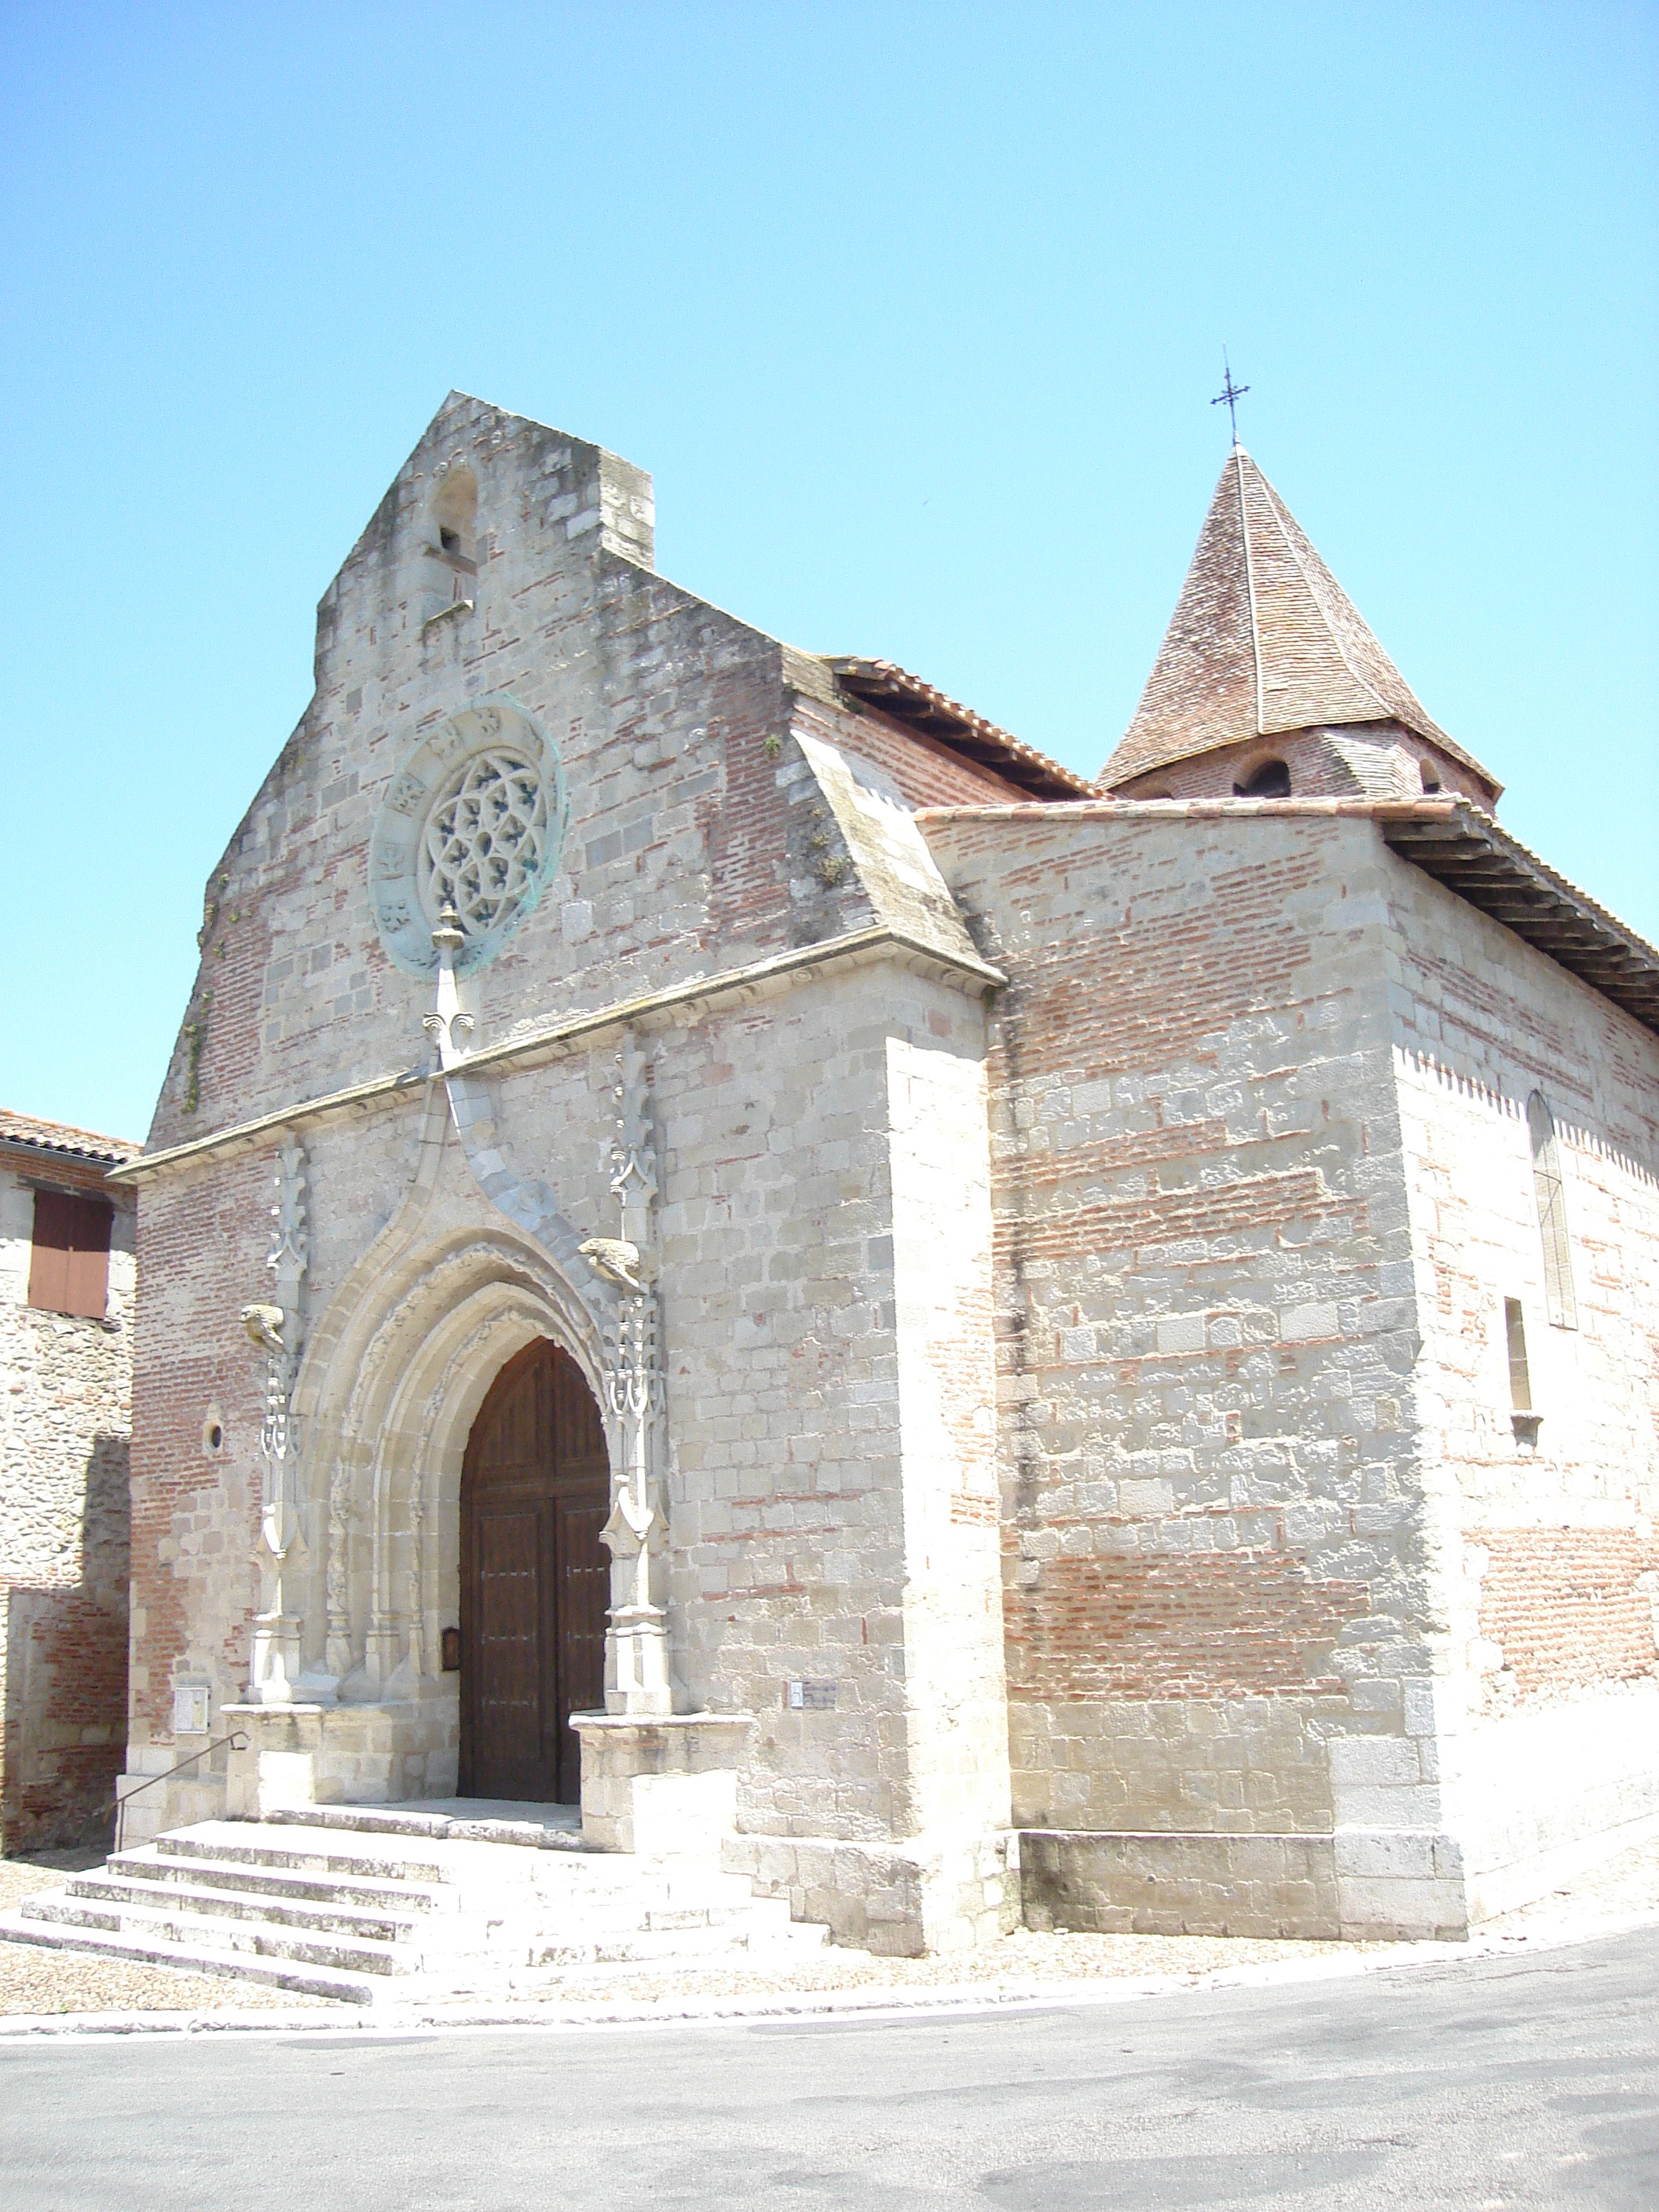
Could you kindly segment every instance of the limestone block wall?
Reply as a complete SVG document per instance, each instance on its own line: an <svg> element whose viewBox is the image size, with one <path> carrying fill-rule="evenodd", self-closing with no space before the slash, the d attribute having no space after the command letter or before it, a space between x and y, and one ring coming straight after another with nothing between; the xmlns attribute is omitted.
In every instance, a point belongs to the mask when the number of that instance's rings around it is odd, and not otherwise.
<svg viewBox="0 0 1659 2212"><path fill-rule="evenodd" d="M368 853L377 811L405 758L451 714L481 697L509 695L537 719L562 756L571 795L571 825L561 866L536 908L487 971L489 1038L548 1018L550 979L563 1013L608 1004L706 971L717 947L732 961L824 937L872 918L828 810L796 774L781 647L652 574L648 480L611 455L456 395L418 447L319 607L316 693L206 886L202 962L149 1140L152 1148L188 1141L227 1123L423 1060L421 989L387 959L371 910ZM465 472L477 484L477 574L435 620L428 605L443 488ZM631 535L616 519L641 510Z"/></svg>
<svg viewBox="0 0 1659 2212"><path fill-rule="evenodd" d="M128 1543L128 1473L135 1271L131 1206L118 1203L112 1232L107 1306L102 1319L40 1312L27 1306L34 1192L28 1171L0 1164L0 1848L12 1853L72 1842L99 1829L121 1764L125 1730ZM103 1193L102 1176L54 1162L40 1177L54 1188Z"/></svg>
<svg viewBox="0 0 1659 2212"><path fill-rule="evenodd" d="M1413 1282L1386 1000L1380 853L1369 823L1295 805L1202 818L1103 805L922 816L930 843L986 954L1011 977L994 1005L990 1069L1011 1760L1018 1825L1094 1844L1024 1854L1028 1911L1101 1925L1100 1860L1133 1844L1133 1924L1334 1932L1347 1917L1334 1830L1344 1775L1373 1771L1400 1790L1384 1825L1426 1817L1403 1684L1429 1674L1432 1620L1415 1443ZM1431 1864L1415 1907L1419 1925L1454 1918ZM1240 1838L1322 1838L1309 1857L1244 1850Z"/></svg>
<svg viewBox="0 0 1659 2212"><path fill-rule="evenodd" d="M926 1019L888 1040L887 1092L892 1156L894 1273L900 1425L904 1450L906 1647L913 1746L927 1745L931 1771L927 1826L1002 1829L1010 1818L1006 1692L1000 1577L991 1189L983 1012L978 1005L935 994Z"/></svg>
<svg viewBox="0 0 1659 2212"><path fill-rule="evenodd" d="M471 1183L428 1084L431 985L394 967L376 930L368 858L376 812L412 747L471 701L510 694L557 745L569 787L570 829L561 866L533 912L475 981L476 1047L512 1046L545 1025L871 928L884 918L794 726L859 744L897 793L982 796L1002 786L894 724L825 702L823 672L653 574L649 480L613 456L453 394L319 606L316 694L207 886L200 969L149 1139L155 1152L368 1084L373 1095L295 1119L308 1175L307 1346L295 1398L308 1430L305 1548L292 1575L306 1598L307 1668L366 1692L394 1676L453 1705L453 1684L433 1680L437 1634L450 1620L444 1488L489 1374L557 1309L573 1320L592 1378L604 1356L581 1285L558 1289ZM172 1692L205 1684L218 1711L241 1693L257 1587L258 1364L234 1323L239 1307L263 1292L270 1178L282 1127L143 1178L143 1245L165 1278L140 1362L134 1771L169 1763ZM854 1260L892 1234L890 1137L882 1132L890 981L850 1031L828 1006L795 1034L769 1005L743 1019L678 1018L652 1046L665 1144L687 1152L726 1209L684 1232L708 1243L699 1286L786 1265L841 1310ZM550 1185L576 1232L615 1227L605 1186L614 1031L582 1048L500 1063L482 1077L514 1171ZM833 1777L817 1726L793 1719L812 1809L793 1777L770 1820L846 1826L933 1821L934 1797L903 1803L928 1726L893 1711L871 1773ZM961 1052L959 993L902 975L910 1026L941 1056ZM890 897L922 926L946 900L879 836ZM858 1634L884 1655L905 1602L883 1567L881 1603L860 1607ZM752 1676L738 1666L721 1686L687 1631L685 1695L749 1696ZM896 1371L860 1376L860 1421L878 1433L894 1404ZM879 1481L881 1459L864 1439L823 1448L851 1483ZM949 1693L995 1709L994 1660L976 1657ZM728 1161L689 1137L735 1091ZM756 1423L750 1376L708 1385L742 1403L710 1420ZM763 1439L701 1431L694 1417L683 1435L689 1454ZM665 1328L697 1310L669 1269L662 1290ZM750 1312L719 1352L769 1354ZM773 1402L765 1418L805 1450L815 1429ZM944 1588L984 1530L939 1547ZM810 1643L786 1670L768 1660L766 1695L804 1677ZM813 1325L827 1360L842 1354L845 1317ZM979 1588L975 1638L995 1656L994 1620ZM453 530L458 484L477 493L474 525ZM668 1176L662 1220L672 1231L687 1189ZM210 1462L201 1442L210 1406L224 1437ZM398 1521L432 1480L421 1531ZM862 1195L832 1213L826 1194L848 1180ZM776 1235L780 1256L757 1260L744 1242ZM343 1558L350 1590L337 1602L325 1583ZM960 1807L974 1794L957 1777L938 1801ZM806 1510L787 1499L770 1510L779 1528ZM739 1451L719 1479L752 1482ZM805 1373L804 1352L782 1370L791 1389ZM772 1188L763 1213L739 1182ZM808 998L783 996L797 1024Z"/></svg>
<svg viewBox="0 0 1659 2212"><path fill-rule="evenodd" d="M1391 998L1419 1316L1426 1483L1437 1503L1449 1629L1443 1743L1448 1801L1485 1909L1498 1910L1557 1879L1552 1853L1575 1851L1632 1822L1659 1820L1659 1553L1653 1527L1659 1504L1659 1042L1609 1003L1407 863L1389 862ZM1535 1089L1549 1102L1565 1190L1575 1325L1552 1322L1527 1107ZM1519 1301L1537 1440L1514 1422L1504 1300Z"/></svg>
<svg viewBox="0 0 1659 2212"><path fill-rule="evenodd" d="M759 1832L848 1839L912 1837L938 1826L1006 1826L1007 1799L995 1545L987 1522L992 1376L985 1321L966 1313L958 1268L988 1237L981 1091L983 1013L976 998L884 965L817 982L753 1012L704 1024L655 1060L665 1153L663 1281L672 1474L672 1605L684 1627L686 1705L753 1711L759 1723L740 1783L739 1826ZM978 1180L948 1147L963 1121L981 1162Z"/></svg>
<svg viewBox="0 0 1659 2212"><path fill-rule="evenodd" d="M990 1215L981 998L907 964L836 968L732 1012L683 1015L643 1030L661 1183L661 1287L667 1406L671 1640L678 1703L757 1717L740 1779L739 1825L761 1832L858 1841L1002 1830L1008 1811L988 1274ZM559 1330L562 1315L534 1305L538 1259L478 1192L442 1116L419 1085L368 1115L324 1115L304 1127L310 1229L307 1359L296 1399L305 1425L305 1663L348 1698L373 1693L331 1654L333 1522L351 1563L348 1659L358 1674L369 1659L368 1593L380 1587L395 1649L384 1696L431 1717L335 1739L331 1786L371 1797L453 1785L454 1678L439 1673L439 1635L457 1620L459 1468L471 1414L500 1366L532 1333ZM216 1717L242 1698L258 1582L259 1363L234 1319L262 1275L270 1152L258 1147L145 1180L143 1243L166 1286L146 1324L135 1493L134 1773L167 1765L173 1690L205 1681ZM496 1078L496 1116L520 1170L547 1180L577 1234L606 1228L616 1034ZM366 1393L349 1420L325 1414L320 1370L342 1361ZM204 1455L210 1407L224 1443Z"/></svg>

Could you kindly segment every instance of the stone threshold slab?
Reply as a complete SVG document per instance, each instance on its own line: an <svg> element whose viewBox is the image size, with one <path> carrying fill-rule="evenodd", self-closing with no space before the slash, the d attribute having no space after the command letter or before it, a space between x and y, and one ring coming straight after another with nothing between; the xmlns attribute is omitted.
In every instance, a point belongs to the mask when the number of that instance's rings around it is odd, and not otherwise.
<svg viewBox="0 0 1659 2212"><path fill-rule="evenodd" d="M582 1836L580 1808L555 1803L524 1803L507 1800L448 1798L360 1806L323 1804L274 1808L252 1826L301 1826L372 1835L405 1836L419 1839L483 1842L525 1848L580 1852L591 1850Z"/></svg>

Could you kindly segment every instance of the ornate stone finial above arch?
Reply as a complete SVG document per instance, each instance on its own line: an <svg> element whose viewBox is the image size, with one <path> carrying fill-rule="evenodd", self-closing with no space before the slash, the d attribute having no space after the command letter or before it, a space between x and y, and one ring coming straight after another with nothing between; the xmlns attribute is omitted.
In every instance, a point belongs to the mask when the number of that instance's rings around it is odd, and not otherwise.
<svg viewBox="0 0 1659 2212"><path fill-rule="evenodd" d="M659 1186L651 1139L647 1062L630 1030L625 1032L615 1060L615 1118L610 1188L618 1203L620 1233L617 1239L590 1239L580 1249L621 1292L615 1321L614 1355L605 1375L605 1400L622 1445L613 1468L611 1510L602 1536L611 1553L611 1601L606 1654L606 1708L611 1714L664 1715L672 1710L666 1638L666 1494L659 1468L665 1395L656 1280L659 1271L654 1207Z"/></svg>
<svg viewBox="0 0 1659 2212"><path fill-rule="evenodd" d="M267 1352L266 1404L261 1434L263 1474L259 1548L255 1563L264 1601L255 1621L249 1694L255 1704L280 1705L291 1702L301 1668L301 1621L290 1602L289 1560L301 1534L295 1466L301 1440L291 1404L304 1343L303 1282L309 1261L306 1152L292 1131L283 1131L273 1182L272 1243L266 1263L274 1278L276 1307L249 1306L241 1316L251 1335Z"/></svg>

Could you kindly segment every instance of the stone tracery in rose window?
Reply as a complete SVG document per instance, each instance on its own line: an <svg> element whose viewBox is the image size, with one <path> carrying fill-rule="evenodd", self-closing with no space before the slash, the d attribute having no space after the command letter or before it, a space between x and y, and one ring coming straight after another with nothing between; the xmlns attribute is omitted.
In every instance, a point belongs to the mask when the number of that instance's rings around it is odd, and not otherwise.
<svg viewBox="0 0 1659 2212"><path fill-rule="evenodd" d="M543 781L537 770L515 752L492 749L472 755L431 810L422 835L420 865L422 901L434 918L446 904L454 907L461 928L470 937L481 937L510 922L534 892L544 861L547 834L547 804Z"/></svg>

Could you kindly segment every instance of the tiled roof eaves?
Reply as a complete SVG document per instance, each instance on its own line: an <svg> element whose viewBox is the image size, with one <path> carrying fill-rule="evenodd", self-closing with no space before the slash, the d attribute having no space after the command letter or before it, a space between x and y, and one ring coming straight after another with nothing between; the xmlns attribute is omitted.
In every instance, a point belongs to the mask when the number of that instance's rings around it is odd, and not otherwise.
<svg viewBox="0 0 1659 2212"><path fill-rule="evenodd" d="M1490 815L1468 801L1379 803L1375 811L1382 836L1391 848L1591 986L1656 1035L1659 1035L1659 951L1502 829Z"/></svg>
<svg viewBox="0 0 1659 2212"><path fill-rule="evenodd" d="M1443 886L1508 928L1659 1036L1659 951L1499 827L1492 817L1465 799L1426 799L1397 801L1359 799L1313 799L1098 800L1058 809L1031 805L923 809L916 817L925 834L931 821L972 820L1024 824L1170 819L1241 822L1274 818L1370 819L1393 851L1435 877Z"/></svg>
<svg viewBox="0 0 1659 2212"><path fill-rule="evenodd" d="M827 655L824 661L842 690L920 728L945 745L1040 796L1056 802L1092 799L1097 788L1091 780L1058 763L895 664L883 660Z"/></svg>
<svg viewBox="0 0 1659 2212"><path fill-rule="evenodd" d="M46 1123L0 1111L0 1146L9 1151L83 1161L100 1166L118 1166L137 1157L141 1147L62 1126Z"/></svg>

